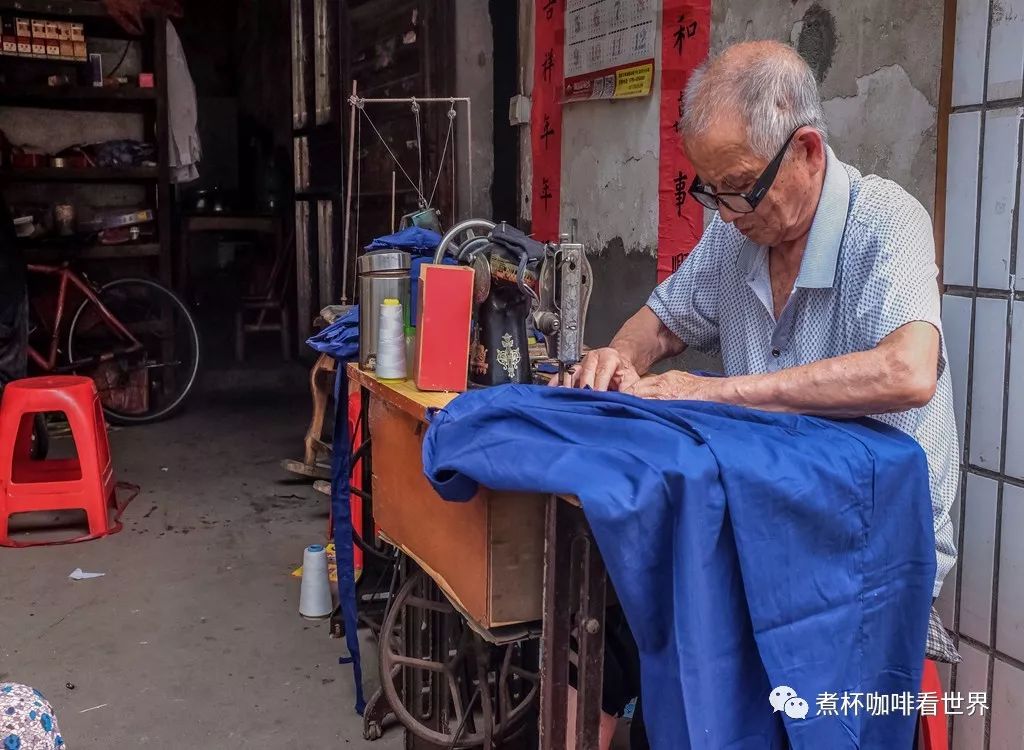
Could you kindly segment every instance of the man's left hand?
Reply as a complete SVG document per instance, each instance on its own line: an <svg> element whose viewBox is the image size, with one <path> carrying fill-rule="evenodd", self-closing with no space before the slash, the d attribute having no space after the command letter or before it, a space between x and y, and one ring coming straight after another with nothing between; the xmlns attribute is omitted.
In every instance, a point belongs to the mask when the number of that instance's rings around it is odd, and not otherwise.
<svg viewBox="0 0 1024 750"><path fill-rule="evenodd" d="M648 376L641 379L624 392L643 398L666 400L688 400L711 401L721 400L719 392L721 383L725 379L704 377L673 370L660 375Z"/></svg>

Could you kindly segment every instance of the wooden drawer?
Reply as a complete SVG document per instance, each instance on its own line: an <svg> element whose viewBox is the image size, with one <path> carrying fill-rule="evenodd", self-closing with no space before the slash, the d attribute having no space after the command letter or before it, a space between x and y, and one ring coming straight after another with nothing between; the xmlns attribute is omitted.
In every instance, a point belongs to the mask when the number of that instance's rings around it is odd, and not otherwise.
<svg viewBox="0 0 1024 750"><path fill-rule="evenodd" d="M462 504L442 500L432 488L422 472L421 447L426 425L410 413L380 399L371 398L369 413L372 448L374 518L386 537L415 559L471 618L486 628L541 620L542 606L545 495L481 490L471 501Z"/></svg>

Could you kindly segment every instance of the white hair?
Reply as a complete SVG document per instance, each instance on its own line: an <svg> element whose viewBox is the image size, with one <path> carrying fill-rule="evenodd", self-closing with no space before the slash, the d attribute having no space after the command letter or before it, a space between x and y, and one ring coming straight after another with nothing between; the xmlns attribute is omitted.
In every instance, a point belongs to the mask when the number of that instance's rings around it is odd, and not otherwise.
<svg viewBox="0 0 1024 750"><path fill-rule="evenodd" d="M812 126L826 139L827 128L817 83L809 66L793 48L778 42L748 42L732 46L694 71L686 87L680 130L687 139L697 137L711 129L717 117L741 117L745 124L749 146L754 153L765 159L772 159L792 132L802 126Z"/></svg>

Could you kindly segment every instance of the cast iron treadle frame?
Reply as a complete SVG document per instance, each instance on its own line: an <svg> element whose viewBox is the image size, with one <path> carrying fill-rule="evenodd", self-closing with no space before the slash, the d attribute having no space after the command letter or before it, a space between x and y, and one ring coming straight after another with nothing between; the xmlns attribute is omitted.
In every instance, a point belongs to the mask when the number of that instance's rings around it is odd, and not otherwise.
<svg viewBox="0 0 1024 750"><path fill-rule="evenodd" d="M548 501L545 537L545 550L542 659L541 664L541 750L563 750L567 743L569 660L572 637L575 632L578 643L576 747L580 750L593 750L598 747L603 677L604 637L607 574L595 540L581 509L566 500L553 496Z"/></svg>

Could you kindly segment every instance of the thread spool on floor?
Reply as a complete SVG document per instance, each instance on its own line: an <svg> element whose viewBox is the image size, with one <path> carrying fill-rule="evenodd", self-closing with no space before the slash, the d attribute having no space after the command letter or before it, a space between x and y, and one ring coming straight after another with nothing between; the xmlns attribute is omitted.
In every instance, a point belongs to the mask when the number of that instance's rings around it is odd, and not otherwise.
<svg viewBox="0 0 1024 750"><path fill-rule="evenodd" d="M299 608L300 615L307 619L324 619L330 616L334 609L328 573L327 554L323 545L315 544L307 547L304 552Z"/></svg>

